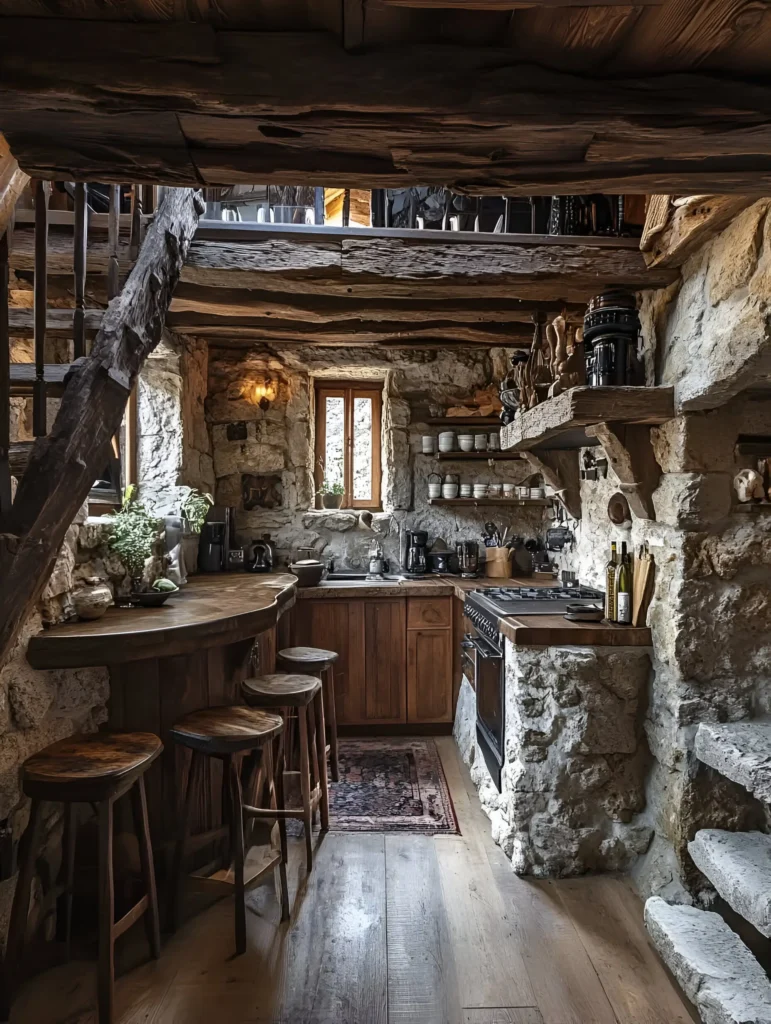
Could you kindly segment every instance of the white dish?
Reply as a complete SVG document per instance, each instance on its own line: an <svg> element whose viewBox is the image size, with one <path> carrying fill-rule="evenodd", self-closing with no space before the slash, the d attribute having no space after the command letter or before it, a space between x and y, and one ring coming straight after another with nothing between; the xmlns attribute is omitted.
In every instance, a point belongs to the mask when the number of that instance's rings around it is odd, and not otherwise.
<svg viewBox="0 0 771 1024"><path fill-rule="evenodd" d="M458 495L458 484L442 484L442 497L446 499L455 499Z"/></svg>

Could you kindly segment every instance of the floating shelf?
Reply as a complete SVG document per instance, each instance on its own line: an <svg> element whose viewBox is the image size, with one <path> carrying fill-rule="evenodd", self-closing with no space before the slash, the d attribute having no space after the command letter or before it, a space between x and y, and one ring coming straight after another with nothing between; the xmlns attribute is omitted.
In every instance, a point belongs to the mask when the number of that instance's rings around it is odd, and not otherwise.
<svg viewBox="0 0 771 1024"><path fill-rule="evenodd" d="M585 428L600 423L646 425L657 425L674 417L674 389L670 387L577 387L522 413L501 429L501 445L504 450L556 450L573 449L598 444L597 438L586 434Z"/></svg>
<svg viewBox="0 0 771 1024"><path fill-rule="evenodd" d="M478 498L457 498L453 499L437 498L427 498L429 505L454 506L500 506L521 507L525 506L542 507L550 506L552 502L551 498L540 499Z"/></svg>
<svg viewBox="0 0 771 1024"><path fill-rule="evenodd" d="M449 427L458 426L500 427L501 423L498 417L487 417L459 416L457 417L450 417L430 418L423 420L417 420L414 422L424 422L431 426L445 426Z"/></svg>
<svg viewBox="0 0 771 1024"><path fill-rule="evenodd" d="M442 461L514 461L523 459L524 457L521 452L504 451L464 452L443 452L431 453L419 452L418 454L422 455Z"/></svg>

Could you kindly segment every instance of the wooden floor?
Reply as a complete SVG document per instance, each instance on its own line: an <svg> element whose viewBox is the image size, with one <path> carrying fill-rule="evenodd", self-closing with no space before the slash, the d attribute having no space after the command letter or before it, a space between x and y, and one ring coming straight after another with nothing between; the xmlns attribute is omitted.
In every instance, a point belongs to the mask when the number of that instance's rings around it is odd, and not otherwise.
<svg viewBox="0 0 771 1024"><path fill-rule="evenodd" d="M232 900L226 899L194 917L164 948L161 960L130 971L117 981L118 1024L505 1024L675 1024L697 1020L649 946L642 926L642 905L623 879L606 876L547 882L519 879L489 835L489 826L451 737L437 739L463 835L446 837L372 834L330 833L321 844L313 874L306 880L302 840L293 841L290 868L292 922L281 927L272 885L249 895L248 952L233 958ZM78 962L41 976L19 995L11 1024L95 1024L93 964Z"/></svg>

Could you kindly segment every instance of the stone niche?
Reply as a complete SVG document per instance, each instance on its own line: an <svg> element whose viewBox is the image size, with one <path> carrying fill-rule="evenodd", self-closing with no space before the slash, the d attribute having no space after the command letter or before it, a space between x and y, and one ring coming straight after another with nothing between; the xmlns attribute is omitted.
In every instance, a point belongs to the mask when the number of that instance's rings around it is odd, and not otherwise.
<svg viewBox="0 0 771 1024"><path fill-rule="evenodd" d="M456 403L504 374L509 351L454 347L445 351L330 349L297 346L280 354L256 347L248 351L212 348L209 357L209 392L206 408L212 440L217 502L236 507L240 539L244 542L268 532L276 544L280 561L289 563L301 547L354 569L365 566L373 534L361 525L357 511L332 512L314 509L313 457L314 381L362 378L383 384L382 452L382 511L374 515L373 525L390 560L397 565L399 525L428 531L430 542L441 536L450 547L459 539L479 539L490 509L442 508L427 504L428 476L433 471L461 473L461 479L520 482L532 472L524 461L470 462L448 465L421 455L420 435L438 430L419 421L428 403L441 407ZM542 535L545 525L542 509L511 509L495 517L526 537ZM250 383L268 376L278 381L278 396L266 411L246 401Z"/></svg>
<svg viewBox="0 0 771 1024"><path fill-rule="evenodd" d="M635 648L517 647L506 640L505 750L500 793L476 745L476 696L468 681L463 679L454 728L462 755L469 765L483 808L491 820L493 838L503 849L518 874L549 878L576 875L590 871L627 869L650 844L653 831L645 815L645 782L649 759L643 724L651 666L648 651Z"/></svg>

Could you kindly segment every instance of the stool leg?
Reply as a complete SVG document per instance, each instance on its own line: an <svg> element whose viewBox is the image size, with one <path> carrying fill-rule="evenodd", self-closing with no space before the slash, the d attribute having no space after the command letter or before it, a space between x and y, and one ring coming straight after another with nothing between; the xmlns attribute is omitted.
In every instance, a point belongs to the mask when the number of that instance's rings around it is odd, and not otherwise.
<svg viewBox="0 0 771 1024"><path fill-rule="evenodd" d="M6 962L9 968L8 973L9 985L13 985L15 966L21 961L27 928L31 892L36 856L40 846L42 835L42 822L41 805L39 801L33 800L31 805L29 822L21 840L19 852L19 860L20 868L14 895L7 941Z"/></svg>
<svg viewBox="0 0 771 1024"><path fill-rule="evenodd" d="M239 956L246 951L246 923L244 873L244 857L243 802L238 760L234 755L227 759L227 770L230 778L231 806L231 845L234 859L235 891L235 930L236 952Z"/></svg>
<svg viewBox="0 0 771 1024"><path fill-rule="evenodd" d="M317 725L314 710L315 700L311 700L306 706L309 740L309 756L311 772L311 792L314 797L317 789L320 785L320 762L326 759L325 742L323 736L319 736L317 741ZM315 804L312 813L312 824L315 829L318 816L318 804Z"/></svg>
<svg viewBox="0 0 771 1024"><path fill-rule="evenodd" d="M284 809L283 796L283 773L279 764L279 775L276 774L272 741L268 741L265 747L265 760L271 809ZM281 910L281 920L285 922L289 917L288 886L286 868L288 853L286 822L281 816L278 820L279 840L281 859L278 867L279 871Z"/></svg>
<svg viewBox="0 0 771 1024"><path fill-rule="evenodd" d="M334 677L334 667L330 664L323 674L325 678L324 692L325 712L329 729L330 749L330 757L333 782L339 782L339 766L336 709L335 700Z"/></svg>
<svg viewBox="0 0 771 1024"><path fill-rule="evenodd" d="M316 726L318 737L318 742L321 747L322 755L320 759L320 783L321 793L320 806L321 830L326 832L329 828L329 799L327 765L327 760L325 754L325 742L326 732L325 725L324 702L321 690L314 699L316 706Z"/></svg>
<svg viewBox="0 0 771 1024"><path fill-rule="evenodd" d="M145 916L145 927L152 956L157 960L160 956L160 930L158 904L148 816L144 777L140 777L131 789L132 807L136 832L139 848L143 880L149 903Z"/></svg>
<svg viewBox="0 0 771 1024"><path fill-rule="evenodd" d="M98 917L99 921L98 992L98 1024L112 1024L114 1008L114 886L113 863L113 800L105 800L99 806L99 906Z"/></svg>
<svg viewBox="0 0 771 1024"><path fill-rule="evenodd" d="M65 835L64 839L65 853L65 868L64 917L63 924L66 962L71 960L71 937L76 841L75 805L70 803L65 806Z"/></svg>
<svg viewBox="0 0 771 1024"><path fill-rule="evenodd" d="M167 927L170 932L175 932L178 926L181 903L185 849L189 833L193 807L200 770L204 756L192 750L187 770L187 776L183 809L179 824L179 832L175 850L169 888L167 915Z"/></svg>
<svg viewBox="0 0 771 1024"><path fill-rule="evenodd" d="M300 741L300 775L303 809L303 815L306 850L306 861L308 873L312 870L313 862L313 844L310 775L308 731L308 725L305 706L298 708L298 717Z"/></svg>

